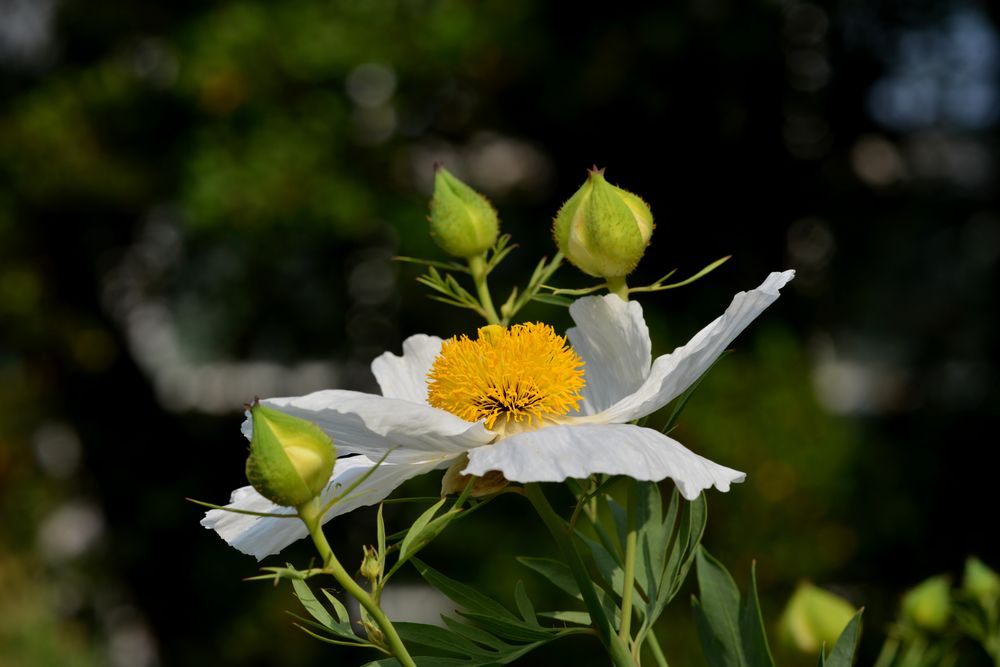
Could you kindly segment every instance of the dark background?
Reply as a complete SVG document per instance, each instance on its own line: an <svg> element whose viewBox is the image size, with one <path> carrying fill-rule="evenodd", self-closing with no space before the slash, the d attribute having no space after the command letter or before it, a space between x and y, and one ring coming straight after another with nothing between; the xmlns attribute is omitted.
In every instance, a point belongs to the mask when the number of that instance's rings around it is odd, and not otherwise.
<svg viewBox="0 0 1000 667"><path fill-rule="evenodd" d="M795 267L799 276L703 384L676 433L689 448L750 474L747 483L709 497L712 513L706 544L743 582L754 558L771 627L796 582L806 577L867 607L863 665L872 661L902 590L935 573L958 573L969 553L1000 567L992 454L997 442L998 211L996 126L1000 118L1000 38L996 5L954 1L747 2L708 0L586 8L562 3L444 1L136 3L119 0L0 0L0 665L307 665L360 659L306 638L290 626L291 590L241 582L258 567L197 524L202 512L183 497L221 502L244 481L240 405L254 395L288 395L330 386L374 390L367 363L415 331L448 336L474 328L472 316L426 299L415 267L390 262L394 254L440 257L426 235L426 203L436 160L491 197L519 248L491 280L504 296L551 247L550 218L595 164L650 203L657 225L651 247L630 283L649 283L674 267L687 274L732 253L726 266L691 287L642 299L658 352L669 351L722 311L734 292L755 286L772 270ZM503 498L470 522L452 528L425 553L430 563L509 602L514 580L523 578L541 608L567 605L512 558L553 549L523 502ZM694 664L688 604L681 594L660 629L672 664ZM331 540L347 564L374 535L371 512L357 512L330 525ZM537 653L530 664L593 658L598 644L579 639ZM538 304L522 314L566 326L566 312ZM310 550L302 543L267 562L307 564ZM567 266L554 282L580 288L590 279ZM418 509L396 507L388 519L401 529ZM435 493L436 479L409 484L413 493Z"/></svg>

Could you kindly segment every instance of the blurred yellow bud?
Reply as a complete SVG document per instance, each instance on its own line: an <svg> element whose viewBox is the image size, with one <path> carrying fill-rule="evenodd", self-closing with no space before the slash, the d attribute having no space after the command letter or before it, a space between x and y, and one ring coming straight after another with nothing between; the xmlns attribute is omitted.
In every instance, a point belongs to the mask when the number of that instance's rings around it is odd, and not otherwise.
<svg viewBox="0 0 1000 667"><path fill-rule="evenodd" d="M262 495L278 505L296 507L303 505L320 494L326 485L332 473L335 459L335 448L330 438L315 424L256 402L250 409L252 420L252 433L249 456L246 465L246 476L253 487Z"/></svg>
<svg viewBox="0 0 1000 667"><path fill-rule="evenodd" d="M902 599L902 614L904 618L920 628L934 631L943 629L949 619L951 604L950 582L947 576L939 575L926 580L907 592Z"/></svg>
<svg viewBox="0 0 1000 667"><path fill-rule="evenodd" d="M430 205L430 229L432 238L447 253L456 257L467 258L482 254L496 242L499 230L498 214L486 198L458 179L444 168L436 169L434 193Z"/></svg>
<svg viewBox="0 0 1000 667"><path fill-rule="evenodd" d="M856 612L853 606L843 598L806 582L801 582L794 592L779 620L779 637L786 646L804 653L817 654L825 643L828 647L833 645Z"/></svg>
<svg viewBox="0 0 1000 667"><path fill-rule="evenodd" d="M559 249L570 262L589 275L608 278L622 278L634 270L649 243L654 226L651 212L647 204L634 194L610 184L604 179L604 170L595 168L589 170L588 179L580 189L563 204L554 222L553 233Z"/></svg>

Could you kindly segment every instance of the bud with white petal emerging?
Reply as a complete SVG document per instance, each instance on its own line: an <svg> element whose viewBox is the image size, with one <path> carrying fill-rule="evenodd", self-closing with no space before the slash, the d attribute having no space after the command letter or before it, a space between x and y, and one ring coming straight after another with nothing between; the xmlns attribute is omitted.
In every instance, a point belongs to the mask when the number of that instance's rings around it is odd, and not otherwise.
<svg viewBox="0 0 1000 667"><path fill-rule="evenodd" d="M252 433L249 456L246 465L246 476L251 484L261 495L281 506L300 507L319 495L327 484L333 471L336 454L332 441L315 423L289 415L257 402L249 408L252 419Z"/></svg>
<svg viewBox="0 0 1000 667"><path fill-rule="evenodd" d="M468 258L480 255L493 246L498 237L499 223L496 211L486 198L458 179L444 168L436 168L434 193L430 205L430 230L432 238L446 253L457 257Z"/></svg>
<svg viewBox="0 0 1000 667"><path fill-rule="evenodd" d="M604 179L604 170L595 168L589 171L588 180L561 208L554 222L553 231L557 245L566 258L581 270L593 276L609 278L622 278L634 270L649 243L654 226L651 212L647 204L635 194L610 184Z"/></svg>

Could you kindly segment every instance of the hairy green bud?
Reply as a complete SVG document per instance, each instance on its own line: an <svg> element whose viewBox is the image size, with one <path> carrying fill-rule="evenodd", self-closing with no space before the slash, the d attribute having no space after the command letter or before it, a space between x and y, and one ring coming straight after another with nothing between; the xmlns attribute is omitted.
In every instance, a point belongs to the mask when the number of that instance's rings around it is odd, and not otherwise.
<svg viewBox="0 0 1000 667"><path fill-rule="evenodd" d="M496 243L499 230L499 223L496 211L486 198L458 179L444 168L436 169L434 193L430 205L430 229L432 238L447 253L453 256L464 258L480 255Z"/></svg>
<svg viewBox="0 0 1000 667"><path fill-rule="evenodd" d="M382 570L378 553L374 547L363 546L363 558L359 571L360 575L371 582L375 582L382 574Z"/></svg>
<svg viewBox="0 0 1000 667"><path fill-rule="evenodd" d="M929 578L907 592L902 599L902 616L921 629L935 631L943 629L947 623L950 615L951 603L950 583L948 577L944 575Z"/></svg>
<svg viewBox="0 0 1000 667"><path fill-rule="evenodd" d="M296 507L303 505L320 494L328 482L333 470L336 454L332 440L315 424L264 405L257 401L250 409L252 420L252 433L249 456L246 463L246 476L253 487L262 495L278 505Z"/></svg>
<svg viewBox="0 0 1000 667"><path fill-rule="evenodd" d="M850 603L838 596L804 581L795 590L779 621L779 637L786 646L804 653L817 654L823 645L832 646L836 641L856 611Z"/></svg>
<svg viewBox="0 0 1000 667"><path fill-rule="evenodd" d="M589 275L608 278L622 278L634 270L649 243L654 226L651 212L647 204L635 194L610 184L604 179L604 170L595 168L589 171L588 179L580 189L563 204L554 222L553 233L558 247L570 262Z"/></svg>

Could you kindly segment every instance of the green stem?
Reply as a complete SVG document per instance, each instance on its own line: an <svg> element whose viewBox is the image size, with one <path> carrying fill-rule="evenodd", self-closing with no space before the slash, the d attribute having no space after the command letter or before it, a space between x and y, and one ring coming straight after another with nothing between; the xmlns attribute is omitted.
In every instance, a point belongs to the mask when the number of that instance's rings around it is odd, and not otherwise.
<svg viewBox="0 0 1000 667"><path fill-rule="evenodd" d="M325 570L329 572L348 593L358 600L379 627L390 650L403 667L417 667L391 622L371 596L354 579L341 565L332 550L322 529L322 516L319 512L320 508L315 500L298 508L299 515L307 527L311 537L323 561Z"/></svg>
<svg viewBox="0 0 1000 667"><path fill-rule="evenodd" d="M483 309L483 314L489 324L499 325L501 321L494 306L487 283L487 272L484 256L481 255L468 258L468 262L471 274L476 287L478 297Z"/></svg>
<svg viewBox="0 0 1000 667"><path fill-rule="evenodd" d="M656 636L653 630L650 628L647 638L647 642L653 655L654 659L659 667L669 667L668 663Z"/></svg>
<svg viewBox="0 0 1000 667"><path fill-rule="evenodd" d="M629 290L624 276L618 277L606 277L606 285L610 293L618 295L622 300L627 302L629 299Z"/></svg>
<svg viewBox="0 0 1000 667"><path fill-rule="evenodd" d="M524 495L531 503L559 546L577 584L596 627L598 636L616 667L636 667L626 646L615 633L612 620L608 618L595 590L592 578L588 572L571 534L567 532L566 524L554 511L538 484L533 483L524 485Z"/></svg>
<svg viewBox="0 0 1000 667"><path fill-rule="evenodd" d="M636 506L637 502L634 479L629 481L628 488L627 513L627 530L625 547L624 578L622 594L621 617L621 626L619 632L619 636L622 641L627 643L631 637L632 598L634 589L637 535L637 530L635 525L637 512Z"/></svg>

